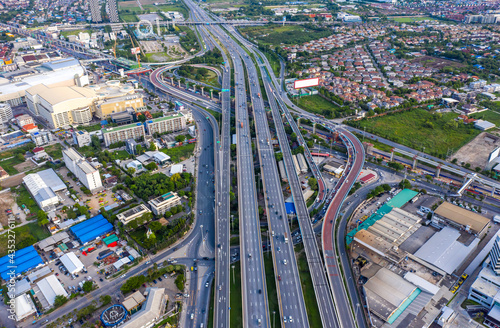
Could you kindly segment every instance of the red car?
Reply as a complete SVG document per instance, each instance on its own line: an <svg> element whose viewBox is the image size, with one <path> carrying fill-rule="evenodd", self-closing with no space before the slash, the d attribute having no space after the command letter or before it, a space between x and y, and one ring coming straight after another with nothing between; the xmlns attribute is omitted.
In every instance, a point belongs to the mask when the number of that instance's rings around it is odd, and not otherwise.
<svg viewBox="0 0 500 328"><path fill-rule="evenodd" d="M281 281L281 277L282 276L278 275L278 280Z"/></svg>

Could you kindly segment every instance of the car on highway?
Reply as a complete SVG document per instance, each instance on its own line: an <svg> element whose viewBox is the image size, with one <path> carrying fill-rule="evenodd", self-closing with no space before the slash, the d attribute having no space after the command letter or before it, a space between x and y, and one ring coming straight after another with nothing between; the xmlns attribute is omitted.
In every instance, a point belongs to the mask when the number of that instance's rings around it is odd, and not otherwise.
<svg viewBox="0 0 500 328"><path fill-rule="evenodd" d="M206 282L205 285L206 288L210 287L209 286L209 282Z"/></svg>

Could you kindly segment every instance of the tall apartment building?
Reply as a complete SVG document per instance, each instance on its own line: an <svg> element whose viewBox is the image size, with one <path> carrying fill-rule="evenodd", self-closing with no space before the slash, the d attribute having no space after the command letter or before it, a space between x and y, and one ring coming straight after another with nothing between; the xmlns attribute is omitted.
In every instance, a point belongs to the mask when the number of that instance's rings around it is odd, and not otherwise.
<svg viewBox="0 0 500 328"><path fill-rule="evenodd" d="M36 145L37 147L42 146L51 142L53 139L52 133L48 131L38 131L30 133L30 136L32 140Z"/></svg>
<svg viewBox="0 0 500 328"><path fill-rule="evenodd" d="M492 268L493 271L498 275L500 275L500 236L496 234L495 239L495 241L491 250L489 254L490 264Z"/></svg>
<svg viewBox="0 0 500 328"><path fill-rule="evenodd" d="M13 115L11 107L9 104L10 103L0 103L0 130L6 129L8 123L13 117Z"/></svg>
<svg viewBox="0 0 500 328"><path fill-rule="evenodd" d="M107 0L107 4L106 8L109 18L110 22L114 23L118 23L119 22L119 18L116 0Z"/></svg>
<svg viewBox="0 0 500 328"><path fill-rule="evenodd" d="M130 124L111 128L102 129L103 136L106 147L107 147L111 144L121 141L124 141L128 139L137 139L145 136L145 131L143 123L134 123Z"/></svg>
<svg viewBox="0 0 500 328"><path fill-rule="evenodd" d="M92 22L97 23L102 22L101 10L100 9L99 0L89 0L89 6L90 6Z"/></svg>
<svg viewBox="0 0 500 328"><path fill-rule="evenodd" d="M86 187L93 193L97 192L103 189L103 187L99 172L98 170L94 168L91 164L86 161L85 158L72 148L68 148L63 150L63 156L65 164L70 171L79 179L82 184Z"/></svg>
<svg viewBox="0 0 500 328"><path fill-rule="evenodd" d="M169 209L173 207L181 204L181 199L175 192L169 192L165 194L151 200L148 203L151 207L152 212L157 216L161 216L165 214Z"/></svg>
<svg viewBox="0 0 500 328"><path fill-rule="evenodd" d="M146 125L149 135L153 135L156 133L162 133L170 131L177 131L182 130L186 128L186 119L184 115L178 113L173 115L172 115L154 119L146 121Z"/></svg>

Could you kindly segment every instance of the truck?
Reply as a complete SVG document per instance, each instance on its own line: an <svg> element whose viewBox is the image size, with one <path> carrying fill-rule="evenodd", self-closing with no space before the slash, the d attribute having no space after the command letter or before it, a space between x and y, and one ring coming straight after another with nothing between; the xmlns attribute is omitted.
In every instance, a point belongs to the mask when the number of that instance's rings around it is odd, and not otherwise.
<svg viewBox="0 0 500 328"><path fill-rule="evenodd" d="M284 242L287 243L288 243L288 237L286 232L284 235Z"/></svg>
<svg viewBox="0 0 500 328"><path fill-rule="evenodd" d="M240 127L243 128L243 122L240 121Z"/></svg>
<svg viewBox="0 0 500 328"><path fill-rule="evenodd" d="M258 95L258 98L262 98L261 97L260 93L256 94Z"/></svg>

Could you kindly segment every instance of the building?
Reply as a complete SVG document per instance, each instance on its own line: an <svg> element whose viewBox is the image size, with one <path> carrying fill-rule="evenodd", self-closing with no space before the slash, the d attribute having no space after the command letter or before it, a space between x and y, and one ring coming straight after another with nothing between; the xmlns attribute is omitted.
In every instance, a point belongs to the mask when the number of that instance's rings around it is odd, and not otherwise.
<svg viewBox="0 0 500 328"><path fill-rule="evenodd" d="M91 138L90 134L86 131L81 131L75 130L72 135L73 137L74 144L78 145L78 147L80 147L87 146L91 144Z"/></svg>
<svg viewBox="0 0 500 328"><path fill-rule="evenodd" d="M135 173L139 172L145 169L144 168L144 167L140 161L136 160L133 160L125 165L127 169L132 168L135 170Z"/></svg>
<svg viewBox="0 0 500 328"><path fill-rule="evenodd" d="M60 257L60 260L69 273L72 274L80 272L84 269L84 265L83 264L73 252L69 252Z"/></svg>
<svg viewBox="0 0 500 328"><path fill-rule="evenodd" d="M307 173L308 169L308 168L304 155L302 153L298 153L297 156L298 163L302 173Z"/></svg>
<svg viewBox="0 0 500 328"><path fill-rule="evenodd" d="M35 122L33 119L33 117L27 114L23 114L16 117L17 124L20 128L21 127L31 124L35 124Z"/></svg>
<svg viewBox="0 0 500 328"><path fill-rule="evenodd" d="M75 86L69 86L49 87L43 83L26 90L26 101L29 109L35 116L40 116L48 123L51 128L56 128L67 127L74 124L88 124L92 119L92 108L94 99L98 96L92 89Z"/></svg>
<svg viewBox="0 0 500 328"><path fill-rule="evenodd" d="M446 225L450 225L460 230L464 230L476 235L480 238L484 235L490 222L490 220L478 214L460 207L444 201L435 211L432 220L433 225L440 228Z"/></svg>
<svg viewBox="0 0 500 328"><path fill-rule="evenodd" d="M170 170L169 175L171 176L175 174L181 174L183 172L183 168L184 168L183 164L175 164L170 167Z"/></svg>
<svg viewBox="0 0 500 328"><path fill-rule="evenodd" d="M0 103L0 128L1 130L2 126L6 126L13 117L13 113L11 107L9 103Z"/></svg>
<svg viewBox="0 0 500 328"><path fill-rule="evenodd" d="M149 135L154 135L157 133L161 134L167 132L174 131L178 131L186 129L186 120L183 114L178 113L172 115L150 120L146 121L146 127Z"/></svg>
<svg viewBox="0 0 500 328"><path fill-rule="evenodd" d="M166 304L168 297L165 293L165 288L146 288L147 298L141 309L134 314L129 321L126 322L121 325L122 328L143 328L150 327L154 326L155 322L160 318L164 312L166 308Z"/></svg>
<svg viewBox="0 0 500 328"><path fill-rule="evenodd" d="M23 177L23 183L35 200L40 208L41 209L46 212L55 210L55 206L59 203L59 198L55 193L59 191L65 190L67 187L52 168L35 173L33 173Z"/></svg>
<svg viewBox="0 0 500 328"><path fill-rule="evenodd" d="M133 139L127 139L125 143L126 149L127 152L132 155L137 155L137 147L138 143Z"/></svg>
<svg viewBox="0 0 500 328"><path fill-rule="evenodd" d="M492 268L492 269L496 274L500 276L500 236L497 234L495 237L492 248L489 254L490 264Z"/></svg>
<svg viewBox="0 0 500 328"><path fill-rule="evenodd" d="M100 7L99 0L89 0L89 2L91 13L92 22L94 23L98 23L102 22L101 12Z"/></svg>
<svg viewBox="0 0 500 328"><path fill-rule="evenodd" d="M44 264L44 262L38 253L33 246L28 246L28 247L18 250L13 253L0 258L0 274L1 278L5 281L9 281L12 277L16 277L33 269L39 266Z"/></svg>
<svg viewBox="0 0 500 328"><path fill-rule="evenodd" d="M169 192L165 194L155 198L149 201L148 203L150 206L153 213L157 216L161 216L165 214L169 209L175 206L181 205L181 199L175 192Z"/></svg>
<svg viewBox="0 0 500 328"><path fill-rule="evenodd" d="M43 300L39 298L43 306L45 302L45 304L49 306L46 307L52 307L54 304L56 296L60 295L66 297L70 296L68 294L55 275L51 275L36 283L41 293L41 297L43 294Z"/></svg>
<svg viewBox="0 0 500 328"><path fill-rule="evenodd" d="M109 17L110 22L114 23L118 23L120 22L118 12L117 5L117 1L115 0L107 0L107 3L106 10Z"/></svg>
<svg viewBox="0 0 500 328"><path fill-rule="evenodd" d="M113 225L102 216L102 214L99 215L84 221L71 227L70 230L79 242L83 245L94 240L99 237L113 230Z"/></svg>
<svg viewBox="0 0 500 328"><path fill-rule="evenodd" d="M286 171L285 169L283 160L281 160L278 164L279 169L282 181L284 182L288 182L288 177L287 179Z"/></svg>
<svg viewBox="0 0 500 328"><path fill-rule="evenodd" d="M476 120L474 123L474 127L479 130L484 131L494 128L495 128L496 125L495 124L488 121L482 120Z"/></svg>
<svg viewBox="0 0 500 328"><path fill-rule="evenodd" d="M0 73L0 88L2 92L0 95L0 102L7 102L12 106L16 106L22 104L25 100L25 94L26 90L34 86L44 83L49 87L72 86L77 85L82 86L88 83L88 77L84 68L77 59L69 57L62 59L50 61L37 66L31 66L22 68L12 72L4 72Z"/></svg>
<svg viewBox="0 0 500 328"><path fill-rule="evenodd" d="M37 132L32 132L31 131L30 136L32 140L36 145L38 147L45 145L53 141L53 134L48 131L35 131Z"/></svg>
<svg viewBox="0 0 500 328"><path fill-rule="evenodd" d="M85 187L89 189L91 193L97 192L103 189L101 178L98 170L93 167L90 163L85 160L85 158L72 148L68 148L63 150L63 156L66 167L76 176Z"/></svg>
<svg viewBox="0 0 500 328"><path fill-rule="evenodd" d="M16 297L14 301L15 305L15 315L16 321L20 321L30 316L35 313L36 313L36 308L33 302L30 297L26 294L23 294L17 297Z"/></svg>
<svg viewBox="0 0 500 328"><path fill-rule="evenodd" d="M142 110L144 108L144 104L142 96L138 94L135 94L135 90L133 86L129 84L123 85L117 80L106 81L105 84L89 86L95 91L99 93L103 93L100 99L96 104L96 108L95 115L101 119L106 119L112 114L126 111L127 109L131 109L134 111Z"/></svg>
<svg viewBox="0 0 500 328"><path fill-rule="evenodd" d="M133 124L126 125L110 128L102 129L103 136L106 147L110 145L121 141L125 141L128 139L138 139L145 136L145 131L143 123L135 123Z"/></svg>
<svg viewBox="0 0 500 328"><path fill-rule="evenodd" d="M130 315L131 315L138 311L146 300L144 296L140 291L136 291L136 292L126 297L122 303L122 304Z"/></svg>
<svg viewBox="0 0 500 328"><path fill-rule="evenodd" d="M475 250L480 240L479 238L474 238L470 243L466 244L459 242L461 235L459 231L447 226L445 226L442 230L436 233L415 252L415 256L442 270L448 274L452 274L455 270L461 266L469 255Z"/></svg>
<svg viewBox="0 0 500 328"><path fill-rule="evenodd" d="M298 160L296 155L292 155L292 158L293 162L296 172L296 173L298 176L301 172L300 166L299 165Z"/></svg>
<svg viewBox="0 0 500 328"><path fill-rule="evenodd" d="M127 211L117 214L117 218L125 225L129 223L131 221L147 213L151 213L151 211L143 204L139 204L139 205L127 210Z"/></svg>

